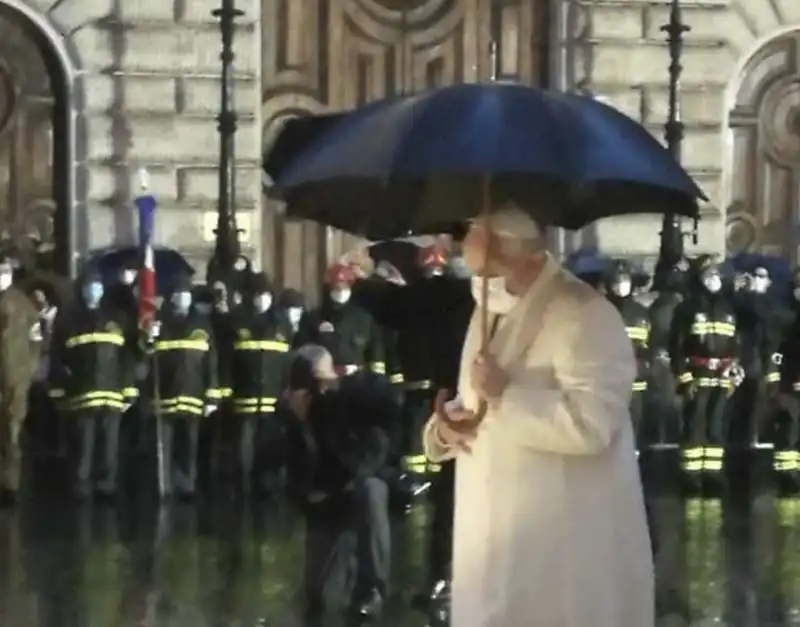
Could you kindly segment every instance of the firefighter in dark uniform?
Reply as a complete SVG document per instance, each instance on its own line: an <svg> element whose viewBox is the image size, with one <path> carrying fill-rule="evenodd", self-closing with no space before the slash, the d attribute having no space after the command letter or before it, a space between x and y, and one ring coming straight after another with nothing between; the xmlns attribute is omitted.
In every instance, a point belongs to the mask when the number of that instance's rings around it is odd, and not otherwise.
<svg viewBox="0 0 800 627"><path fill-rule="evenodd" d="M616 261L606 281L606 296L620 313L625 325L626 332L632 344L637 362L638 370L637 378L632 385L632 395L630 411L636 436L637 450L642 450L642 422L650 359L650 322L648 310L632 296L633 274L629 265L623 261Z"/></svg>
<svg viewBox="0 0 800 627"><path fill-rule="evenodd" d="M676 382L671 368L670 349L670 332L678 306L683 301L688 261L683 260L669 268L663 267L655 285L658 294L649 308L650 324L651 374L648 385L647 404L647 413L658 424L652 438L646 435L650 449L675 451L679 447L681 422L680 400L676 394Z"/></svg>
<svg viewBox="0 0 800 627"><path fill-rule="evenodd" d="M290 325L292 333L292 339L299 329L299 325L305 310L305 300L302 294L297 290L289 288L283 290L279 298L278 306L288 321Z"/></svg>
<svg viewBox="0 0 800 627"><path fill-rule="evenodd" d="M90 498L94 491L100 498L113 498L117 492L120 426L121 416L137 396L137 390L133 387L135 363L126 347L124 318L117 310L101 307L104 286L98 276L88 276L81 282L78 302L58 315L54 327L50 350L49 394L55 401L67 423L68 457L73 466L72 477L74 494L79 498ZM95 450L99 434L101 453L96 456ZM101 461L101 467L96 469L93 462L97 456Z"/></svg>
<svg viewBox="0 0 800 627"><path fill-rule="evenodd" d="M725 423L725 411L727 400L735 387L741 380L741 368L738 363L740 352L735 308L730 295L723 291L723 280L719 267L709 255L697 259L693 278L695 284L688 298L678 307L673 324L670 355L679 393L683 401L683 438L682 467L688 478L699 479L706 475L721 480L728 429Z"/></svg>
<svg viewBox="0 0 800 627"><path fill-rule="evenodd" d="M774 448L773 467L780 481L794 490L800 482L800 268L796 268L792 275L792 306L794 318L785 331L779 353L780 357L780 393L779 400L781 408L777 416L774 433Z"/></svg>
<svg viewBox="0 0 800 627"><path fill-rule="evenodd" d="M768 429L774 414L774 402L778 396L780 375L778 354L781 339L780 306L770 293L771 280L768 270L759 266L753 272L744 289L740 289L736 295L738 328L741 347L741 363L745 376L741 384L736 389L731 400L731 440L741 448L766 452L771 451L773 447Z"/></svg>
<svg viewBox="0 0 800 627"><path fill-rule="evenodd" d="M231 406L237 425L239 448L239 476L242 493L262 496L265 489L276 488L281 469L282 430L276 412L289 355L291 328L283 313L275 306L273 288L264 274L253 275L248 291L251 301L236 309L232 317L235 338L231 353ZM268 475L267 482L262 481Z"/></svg>
<svg viewBox="0 0 800 627"><path fill-rule="evenodd" d="M308 344L318 344L323 346L332 354L337 372L341 375L349 375L365 369L381 375L386 375L385 353L381 329L373 317L364 309L350 302L353 284L358 277L351 266L336 263L326 274L326 289L322 304L319 308L309 311L303 316L293 343L296 348Z"/></svg>
<svg viewBox="0 0 800 627"><path fill-rule="evenodd" d="M175 495L186 499L194 497L197 481L198 447L200 422L218 408L221 398L221 392L218 385L217 354L211 326L208 319L192 307L192 287L190 277L179 277L167 302L162 306L151 332L152 338L153 364L152 375L155 379L149 386L158 388L157 409L161 414L165 476L165 496Z"/></svg>

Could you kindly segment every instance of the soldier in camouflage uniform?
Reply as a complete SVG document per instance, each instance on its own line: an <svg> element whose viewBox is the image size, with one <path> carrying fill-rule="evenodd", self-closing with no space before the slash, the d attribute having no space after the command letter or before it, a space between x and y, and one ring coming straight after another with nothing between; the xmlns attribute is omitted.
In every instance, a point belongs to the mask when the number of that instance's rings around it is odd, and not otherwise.
<svg viewBox="0 0 800 627"><path fill-rule="evenodd" d="M39 356L39 343L42 337L35 309L26 294L13 285L13 266L8 260L1 260L0 265L0 506L13 504L19 487L21 463L20 436L28 408L28 393L32 378L37 368Z"/></svg>

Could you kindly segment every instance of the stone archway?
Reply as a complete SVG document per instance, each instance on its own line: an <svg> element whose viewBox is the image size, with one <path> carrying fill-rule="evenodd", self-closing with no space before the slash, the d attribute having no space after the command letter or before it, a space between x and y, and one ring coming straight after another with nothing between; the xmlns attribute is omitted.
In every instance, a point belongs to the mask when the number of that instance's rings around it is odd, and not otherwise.
<svg viewBox="0 0 800 627"><path fill-rule="evenodd" d="M744 68L730 115L730 127L733 139L730 199L727 214L727 247L730 252L755 251L782 256L796 264L800 258L800 121L800 30L779 36L765 45L752 56Z"/></svg>
<svg viewBox="0 0 800 627"><path fill-rule="evenodd" d="M0 237L8 240L26 265L64 274L72 274L75 248L74 200L75 184L74 120L72 114L72 69L62 38L40 14L14 0L0 0Z"/></svg>

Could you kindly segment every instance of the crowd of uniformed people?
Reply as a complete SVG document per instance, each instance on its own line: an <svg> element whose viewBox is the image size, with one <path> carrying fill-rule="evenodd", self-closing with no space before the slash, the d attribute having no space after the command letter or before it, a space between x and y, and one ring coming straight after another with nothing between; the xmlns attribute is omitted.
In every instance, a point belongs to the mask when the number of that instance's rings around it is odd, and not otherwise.
<svg viewBox="0 0 800 627"><path fill-rule="evenodd" d="M13 266L0 263L2 423L2 503L14 503L24 466L39 488L85 500L113 501L133 491L158 493L165 499L287 497L305 512L309 533L308 598L310 615L323 613L332 585L342 586L344 576L331 570L343 554L355 557L354 609L363 616L378 612L389 587L389 514L404 512L419 495L430 492L434 506L427 591L446 596L454 466L432 467L422 456L420 436L437 390L455 388L460 348L474 306L470 281L459 272L458 258L437 244L417 250L413 279L391 264L341 263L328 268L321 305L307 309L299 292L278 292L264 274L253 273L237 292L217 283L199 291L185 274L173 278L153 321L142 329L138 324L135 268L124 268L112 285L89 271L77 281L75 297L57 309L42 289L27 295L13 285ZM736 454L793 490L800 475L800 270L784 285L774 285L765 266L728 277L717 260L706 255L662 269L645 281L624 261L614 262L607 272L582 276L606 294L623 316L640 369L632 390L631 413L644 470L668 483L671 463L690 487L724 486ZM774 297L781 289L792 297L785 300ZM20 462L22 448L31 461Z"/></svg>

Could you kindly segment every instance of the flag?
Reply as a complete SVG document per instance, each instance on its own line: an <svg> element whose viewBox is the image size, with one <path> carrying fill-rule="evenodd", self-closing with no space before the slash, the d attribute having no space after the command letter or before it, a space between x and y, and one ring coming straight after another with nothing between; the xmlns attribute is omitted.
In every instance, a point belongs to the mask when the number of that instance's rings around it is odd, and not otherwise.
<svg viewBox="0 0 800 627"><path fill-rule="evenodd" d="M140 329L145 329L153 319L157 310L156 301L157 296L155 258L153 246L153 239L156 203L155 196L145 191L134 200L138 209L139 219L139 229L140 265L138 273L138 321Z"/></svg>

